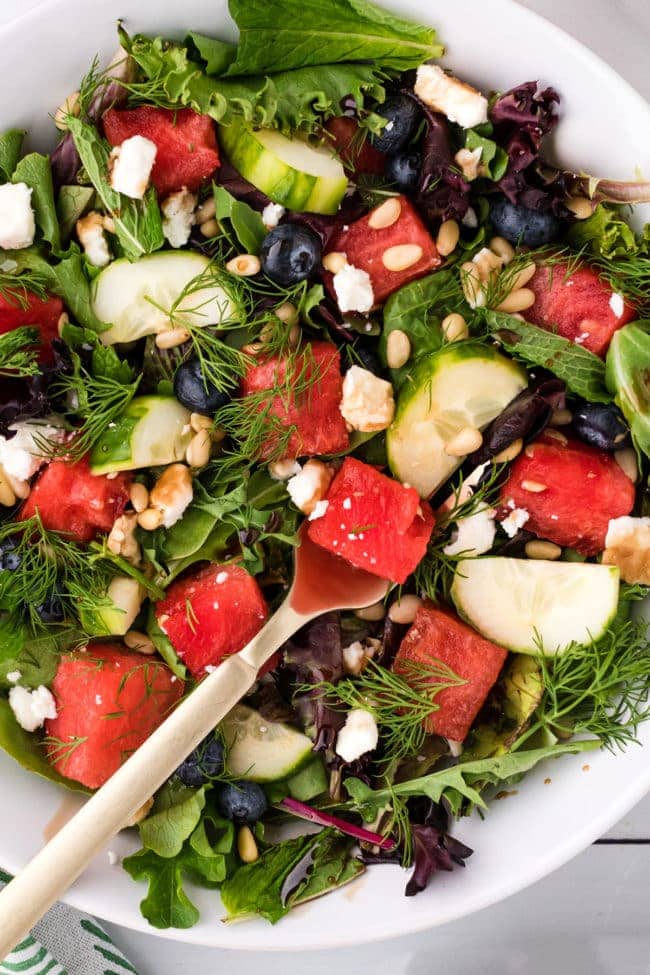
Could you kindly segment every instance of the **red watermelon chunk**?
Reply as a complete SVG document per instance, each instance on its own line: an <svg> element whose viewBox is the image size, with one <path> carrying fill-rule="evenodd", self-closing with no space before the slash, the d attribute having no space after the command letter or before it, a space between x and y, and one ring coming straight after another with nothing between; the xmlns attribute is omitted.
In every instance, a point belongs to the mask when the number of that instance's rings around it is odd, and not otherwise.
<svg viewBox="0 0 650 975"><path fill-rule="evenodd" d="M121 473L110 477L106 475L95 476L89 471L88 460L85 458L73 464L62 460L51 461L41 472L19 514L20 520L26 520L38 512L44 527L49 530L67 534L77 541L86 542L93 540L97 535L110 532L116 518L121 515L129 499L130 473Z"/></svg>
<svg viewBox="0 0 650 975"><path fill-rule="evenodd" d="M226 657L241 650L261 629L268 615L268 608L256 580L242 567L234 563L209 565L173 583L169 588L165 598L156 604L155 611L158 624L172 644L180 659L194 676L203 676L209 668L215 667Z"/></svg>
<svg viewBox="0 0 650 975"><path fill-rule="evenodd" d="M428 733L440 735L454 741L464 741L477 714L498 677L507 656L506 650L481 636L452 613L427 602L419 608L414 622L403 639L393 665L394 671L409 679L409 663L426 666L438 661L448 666L465 683L441 690L435 697L436 708L426 720L425 727Z"/></svg>
<svg viewBox="0 0 650 975"><path fill-rule="evenodd" d="M358 120L348 116L333 117L326 122L324 127L331 137L330 142L348 170L352 171L356 174L362 173L383 174L386 157L369 142L367 130L361 132Z"/></svg>
<svg viewBox="0 0 650 975"><path fill-rule="evenodd" d="M94 789L104 784L129 756L146 740L168 715L183 693L184 686L161 660L126 650L115 642L92 644L85 650L63 655L51 688L56 703L57 717L45 721L46 740L45 745L49 759L59 773Z"/></svg>
<svg viewBox="0 0 650 975"><path fill-rule="evenodd" d="M525 449L511 466L508 479L501 490L502 515L515 508L524 509L530 514L524 528L561 546L574 548L586 556L596 555L604 549L609 520L627 515L633 510L636 488L611 455L577 441L563 441L545 435Z"/></svg>
<svg viewBox="0 0 650 975"><path fill-rule="evenodd" d="M376 575L402 584L414 570L425 554L434 524L434 517L429 505L421 500L416 490L391 479L370 466L348 456L331 484L326 498L328 505L324 515L310 523L309 536L312 541L356 566Z"/></svg>
<svg viewBox="0 0 650 975"><path fill-rule="evenodd" d="M328 248L330 252L345 252L348 263L367 272L370 277L376 304L381 304L394 292L407 283L421 277L442 264L435 243L411 202L404 196L398 196L402 208L399 217L392 225L379 229L373 229L369 224L374 210L351 224L331 241ZM400 245L415 245L421 247L421 256L406 268L396 271L389 270L383 263L383 256L388 249ZM330 291L334 294L331 275L325 277Z"/></svg>
<svg viewBox="0 0 650 975"><path fill-rule="evenodd" d="M264 359L249 369L240 386L242 397L270 390L270 396L259 403L259 411L265 413L268 420L269 434L262 452L263 457L271 456L277 448L278 438L282 431L293 426L294 430L282 453L286 457L310 456L333 453L347 449L349 440L346 426L340 411L342 395L342 379L340 369L340 355L334 344L315 340L295 358L293 368L296 382L305 387L303 392L287 394L287 361L276 356ZM271 391L279 388L284 391L274 395ZM310 381L315 374L315 382Z"/></svg>
<svg viewBox="0 0 650 975"><path fill-rule="evenodd" d="M536 296L535 304L522 314L528 321L580 345L599 356L604 356L615 332L636 316L636 309L620 295L592 267L583 265L567 276L568 266L562 263L551 267L540 266L527 286Z"/></svg>
<svg viewBox="0 0 650 975"><path fill-rule="evenodd" d="M0 335L6 333L23 326L35 326L39 329L42 346L40 354L40 362L52 362L52 356L50 344L52 340L58 337L58 321L64 310L63 303L59 297L49 296L43 299L31 292L17 289L16 297L8 298L0 295Z"/></svg>
<svg viewBox="0 0 650 975"><path fill-rule="evenodd" d="M194 191L199 189L202 182L212 176L220 163L214 123L209 116L199 114L188 108L170 110L149 106L143 106L133 109L109 109L102 117L105 137L112 146L117 146L132 136L139 135L153 141L158 149L151 176L152 182L161 198L184 187Z"/></svg>

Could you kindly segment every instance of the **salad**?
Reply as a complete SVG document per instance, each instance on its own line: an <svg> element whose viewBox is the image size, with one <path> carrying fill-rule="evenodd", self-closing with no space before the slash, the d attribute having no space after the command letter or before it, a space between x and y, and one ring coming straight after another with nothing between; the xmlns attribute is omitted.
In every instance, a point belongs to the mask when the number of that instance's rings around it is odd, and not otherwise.
<svg viewBox="0 0 650 975"><path fill-rule="evenodd" d="M462 843L462 820L544 760L597 748L625 748L648 713L650 656L647 627L635 606L650 588L650 228L633 230L630 205L650 201L650 185L565 172L544 158L544 139L558 122L560 95L532 79L506 92L482 93L440 67L437 34L363 1L229 0L240 38L236 44L190 32L182 42L119 31L120 52L105 71L96 62L52 118L60 139L51 154L23 153L23 131L4 132L0 146L0 745L24 767L79 792L98 789L195 685L254 636L288 592L300 524L323 549L394 584L386 601L356 612L326 613L300 630L260 672L256 686L137 814L141 848L121 864L136 880L149 882L141 911L154 927L189 927L199 919L185 881L219 890L227 918L263 917L274 924L295 906L352 882L374 863L408 867L407 897L425 889L439 871L465 866L472 851ZM320 829L288 839L276 827L304 819Z"/></svg>

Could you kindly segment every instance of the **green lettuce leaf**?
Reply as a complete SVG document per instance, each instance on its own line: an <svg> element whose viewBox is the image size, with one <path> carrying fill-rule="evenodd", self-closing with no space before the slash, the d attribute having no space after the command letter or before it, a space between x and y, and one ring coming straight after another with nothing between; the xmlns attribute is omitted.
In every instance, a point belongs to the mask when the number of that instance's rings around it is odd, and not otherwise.
<svg viewBox="0 0 650 975"><path fill-rule="evenodd" d="M606 366L607 385L617 404L622 411L629 425L635 447L641 453L650 456L650 320L629 323L615 333L607 355Z"/></svg>
<svg viewBox="0 0 650 975"><path fill-rule="evenodd" d="M213 189L216 206L216 218L220 223L225 220L229 220L234 233L245 252L252 254L258 254L267 231L260 214L246 203L236 199L223 187L214 185Z"/></svg>
<svg viewBox="0 0 650 975"><path fill-rule="evenodd" d="M59 222L61 239L66 242L74 230L76 222L91 206L95 193L94 188L85 186L73 185L65 185L60 188L57 200L57 214Z"/></svg>
<svg viewBox="0 0 650 975"><path fill-rule="evenodd" d="M53 251L58 254L61 249L61 242L58 218L55 205L50 161L47 156L36 153L31 153L19 161L12 175L12 182L16 183L23 182L32 189L31 200L37 226L43 238L50 243Z"/></svg>
<svg viewBox="0 0 650 975"><path fill-rule="evenodd" d="M38 637L29 634L26 628L16 627L15 621L0 620L0 687L9 688L13 685L6 675L17 671L21 673L20 684L27 687L49 686L55 675L61 653L83 640L83 633L70 627L52 628Z"/></svg>
<svg viewBox="0 0 650 975"><path fill-rule="evenodd" d="M489 124L478 129L471 129L467 131L465 145L468 150L472 151L478 148L482 149L480 163L486 167L489 177L494 181L500 180L506 173L509 162L509 158L505 150L498 146L496 142L488 137L484 130L489 129L489 135L493 126Z"/></svg>
<svg viewBox="0 0 650 975"><path fill-rule="evenodd" d="M164 858L176 857L180 852L186 839L188 839L198 825L206 802L205 787L196 790L186 786L176 779L171 779L157 793L152 811L139 825L140 838L144 847Z"/></svg>
<svg viewBox="0 0 650 975"><path fill-rule="evenodd" d="M163 929L171 927L185 929L192 927L200 920L199 911L187 896L183 888L183 863L177 858L164 859L147 849L143 849L123 860L123 866L133 879L147 881L149 885L147 894L140 904L141 914L154 928Z"/></svg>
<svg viewBox="0 0 650 975"><path fill-rule="evenodd" d="M226 42L195 32L191 32L187 35L186 43L191 53L194 48L198 56L204 62L205 72L209 75L219 76L224 73L237 57L237 45Z"/></svg>
<svg viewBox="0 0 650 975"><path fill-rule="evenodd" d="M47 760L44 753L39 735L25 731L18 723L6 697L0 695L0 747L19 764L27 770L57 784L62 785L74 791L89 793L88 789L79 783L61 776Z"/></svg>
<svg viewBox="0 0 650 975"><path fill-rule="evenodd" d="M650 242L645 235L636 236L629 224L622 217L619 208L600 204L589 219L576 221L568 231L567 237L572 246L577 249L587 248L591 253L608 260L618 258L632 257L637 255L650 256Z"/></svg>
<svg viewBox="0 0 650 975"><path fill-rule="evenodd" d="M10 181L19 159L25 134L24 130L11 129L0 135L0 179L6 182Z"/></svg>

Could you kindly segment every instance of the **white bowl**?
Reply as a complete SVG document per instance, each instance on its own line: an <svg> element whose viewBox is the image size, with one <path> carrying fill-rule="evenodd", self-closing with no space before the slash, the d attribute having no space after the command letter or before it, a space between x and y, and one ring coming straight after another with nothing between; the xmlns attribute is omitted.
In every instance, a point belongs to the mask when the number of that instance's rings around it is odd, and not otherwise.
<svg viewBox="0 0 650 975"><path fill-rule="evenodd" d="M212 891L191 892L203 915L200 924L188 931L161 931L161 936L227 948L270 949L334 947L402 935L448 922L508 897L565 863L613 825L650 789L650 723L641 730L644 747L631 747L623 756L604 752L560 759L527 776L514 795L493 804L487 820L460 821L455 833L476 850L466 869L437 875L428 891L408 900L402 895L408 874L396 867L375 867L350 887L295 911L275 927L259 922L227 926L221 923L219 898ZM434 21L449 50L446 61L461 76L486 89L505 89L517 83L538 78L561 92L563 119L555 137L555 154L568 167L620 178L634 178L635 166L650 172L650 108L618 75L572 38L510 0L457 0L453 3L432 5L416 0L390 0L390 8L416 19ZM50 0L0 32L3 62L0 110L1 127L28 126L33 147L50 147L53 129L46 118L78 83L96 51L108 58L115 50L115 18L122 15L129 30L182 37L187 27L222 36L234 35L223 0L123 0L117 7L113 0ZM3 787L0 808L0 865L17 872L41 845L44 827L60 806L63 792L25 772L2 753L0 763ZM68 893L67 902L117 923L152 933L137 909L144 890L102 854ZM136 838L122 834L110 846L122 856L136 848Z"/></svg>

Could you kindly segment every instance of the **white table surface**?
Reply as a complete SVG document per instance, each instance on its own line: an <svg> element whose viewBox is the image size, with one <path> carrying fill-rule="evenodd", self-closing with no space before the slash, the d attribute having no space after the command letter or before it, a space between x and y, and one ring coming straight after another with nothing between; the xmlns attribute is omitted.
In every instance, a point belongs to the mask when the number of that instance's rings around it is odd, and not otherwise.
<svg viewBox="0 0 650 975"><path fill-rule="evenodd" d="M603 839L558 871L517 896L469 918L423 934L357 948L297 955L285 953L245 953L195 947L107 925L112 935L142 975L204 975L233 970L239 975L283 975L293 967L313 975L367 975L380 969L388 975L428 975L435 971L451 975L550 975L650 975L650 795ZM545 16L594 49L641 92L650 99L650 1L641 0L522 0L523 4ZM6 22L38 4L41 0L0 0L0 20ZM546 81L552 82L552 64Z"/></svg>

